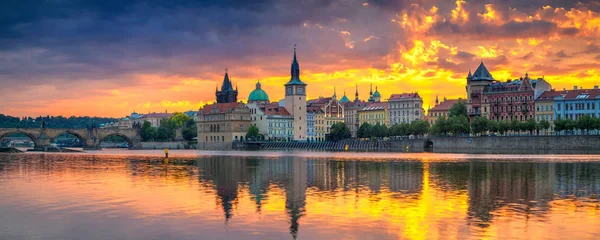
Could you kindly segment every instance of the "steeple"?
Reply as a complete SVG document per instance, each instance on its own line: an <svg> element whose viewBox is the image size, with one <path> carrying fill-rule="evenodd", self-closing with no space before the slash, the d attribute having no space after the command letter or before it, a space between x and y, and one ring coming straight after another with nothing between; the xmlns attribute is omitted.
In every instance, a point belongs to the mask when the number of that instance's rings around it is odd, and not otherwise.
<svg viewBox="0 0 600 240"><path fill-rule="evenodd" d="M334 85L334 90L333 99L337 99L336 94L336 88Z"/></svg>
<svg viewBox="0 0 600 240"><path fill-rule="evenodd" d="M357 102L359 101L358 87L356 83L355 97L354 101Z"/></svg>
<svg viewBox="0 0 600 240"><path fill-rule="evenodd" d="M296 51L296 45L294 45L294 55L293 60L291 66L291 78L289 82L284 85L307 85L301 81L300 78L300 71L299 64L297 60Z"/></svg>
<svg viewBox="0 0 600 240"><path fill-rule="evenodd" d="M372 86L372 82L370 85L370 90L369 94L372 96L373 95Z"/></svg>
<svg viewBox="0 0 600 240"><path fill-rule="evenodd" d="M438 95L436 95L436 97L435 104L438 105L439 103Z"/></svg>
<svg viewBox="0 0 600 240"><path fill-rule="evenodd" d="M222 86L221 87L221 91L225 92L228 91L233 91L233 87L228 74L228 70L226 68L226 70Z"/></svg>

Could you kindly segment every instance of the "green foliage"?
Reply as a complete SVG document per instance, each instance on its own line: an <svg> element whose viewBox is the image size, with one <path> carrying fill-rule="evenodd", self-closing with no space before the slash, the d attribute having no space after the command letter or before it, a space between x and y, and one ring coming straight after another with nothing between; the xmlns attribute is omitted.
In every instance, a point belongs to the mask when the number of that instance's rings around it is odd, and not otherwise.
<svg viewBox="0 0 600 240"><path fill-rule="evenodd" d="M411 125L408 123L399 123L401 124L396 124L391 127L390 130L390 135L395 136L406 136L410 135L411 131Z"/></svg>
<svg viewBox="0 0 600 240"><path fill-rule="evenodd" d="M388 135L388 128L386 125L377 123L377 124L373 126L373 133L372 137L376 137L380 138L385 137Z"/></svg>
<svg viewBox="0 0 600 240"><path fill-rule="evenodd" d="M178 112L169 118L169 120L174 122L177 127L178 128L183 127L191 118L187 115L183 113Z"/></svg>
<svg viewBox="0 0 600 240"><path fill-rule="evenodd" d="M72 116L70 117L56 116L34 117L36 118L28 117L23 117L23 118L8 116L0 113L0 128L40 128L42 122L45 122L45 128L86 128L94 125L97 127L101 124L107 124L113 122L117 123L118 119L114 118L88 117L89 116L79 117Z"/></svg>
<svg viewBox="0 0 600 240"><path fill-rule="evenodd" d="M468 119L466 116L462 115L456 115L451 117L450 117L448 121L449 121L450 132L451 132L456 136L463 134L469 133L469 124Z"/></svg>
<svg viewBox="0 0 600 240"><path fill-rule="evenodd" d="M489 130L491 121L483 117L478 116L474 118L471 124L471 130L476 134L480 134L485 132Z"/></svg>
<svg viewBox="0 0 600 240"><path fill-rule="evenodd" d="M345 125L347 124L340 122L332 125L330 132L332 140L335 141L341 140L348 139L352 136L351 135L349 128Z"/></svg>
<svg viewBox="0 0 600 240"><path fill-rule="evenodd" d="M197 137L197 128L196 124L194 120L190 118L191 119L188 119L182 129L182 134L183 138L187 141L192 141L193 139L193 138Z"/></svg>
<svg viewBox="0 0 600 240"><path fill-rule="evenodd" d="M450 124L449 120L445 117L441 116L443 117L438 118L431 128L431 133L435 135L448 135L446 134L450 132Z"/></svg>
<svg viewBox="0 0 600 240"><path fill-rule="evenodd" d="M410 125L410 132L411 134L419 136L429 132L430 126L429 122L428 122L424 120L414 120Z"/></svg>
<svg viewBox="0 0 600 240"><path fill-rule="evenodd" d="M142 125L141 132L141 136L143 141L149 141L153 140L156 134L156 129L153 127L152 126L150 122L146 121L144 121L144 122Z"/></svg>
<svg viewBox="0 0 600 240"><path fill-rule="evenodd" d="M254 125L250 125L247 131L245 138L247 139L254 138L256 140L258 140L260 138L259 129L258 127Z"/></svg>
<svg viewBox="0 0 600 240"><path fill-rule="evenodd" d="M462 101L459 101L453 105L449 110L449 117L459 116L463 116L468 117L467 112L467 108L466 104Z"/></svg>
<svg viewBox="0 0 600 240"><path fill-rule="evenodd" d="M357 134L358 138L370 138L373 134L373 128L370 124L366 123L362 123L357 131Z"/></svg>
<svg viewBox="0 0 600 240"><path fill-rule="evenodd" d="M176 135L177 123L175 120L171 119L167 119L163 118L160 123L159 127L157 128L155 137L154 139L158 141L170 141L174 140Z"/></svg>
<svg viewBox="0 0 600 240"><path fill-rule="evenodd" d="M538 122L538 127L537 125L538 130L548 130L550 127L550 122L549 122L545 120L540 120L542 121Z"/></svg>

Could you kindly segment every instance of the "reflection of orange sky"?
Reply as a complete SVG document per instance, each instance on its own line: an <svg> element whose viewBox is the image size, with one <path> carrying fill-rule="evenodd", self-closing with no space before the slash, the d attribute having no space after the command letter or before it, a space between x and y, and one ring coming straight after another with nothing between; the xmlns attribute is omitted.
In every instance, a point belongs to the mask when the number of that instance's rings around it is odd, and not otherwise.
<svg viewBox="0 0 600 240"><path fill-rule="evenodd" d="M586 48L600 45L600 14L585 8L566 9L549 6L542 6L532 13L526 13L514 8L506 9L490 4L479 6L463 1L456 1L454 8L443 13L436 5L422 6L414 4L391 19L396 28L389 29L391 35L402 32L402 39L397 41L392 49L376 63L364 60L365 56L354 55L354 59L344 59L337 65L321 65L304 56L300 44L299 57L302 73L301 77L308 85L307 93L310 98L321 96L331 96L335 86L340 97L345 90L349 98L353 100L355 85L359 86L361 99L368 99L368 86L372 83L378 87L384 99L389 97L392 93L417 92L423 97L425 108L433 104L436 96L454 98L465 97L465 78L468 71L476 68L480 60L486 62L496 79L502 80L518 78L527 72L535 78L544 76L556 89L571 88L575 85L591 88L598 81L600 68L600 52L586 52ZM140 74L126 76L135 83L125 86L117 84L93 84L75 88L69 98L62 98L66 90L48 85L32 86L13 100L16 104L1 107L0 112L17 116L46 114L57 115L91 115L121 117L135 111L143 113L153 111L179 111L196 110L205 103L214 101L214 87L222 82L222 72L213 72L209 78L200 79L194 76L172 75L168 76ZM239 86L239 100L245 100L254 87L256 79L260 79L271 100L276 101L284 98L282 85L289 79L291 52L276 58L259 58L243 66L229 66L235 83ZM541 20L551 22L561 29L570 28L579 30L574 34L563 34L560 29L543 34L520 36L487 37L478 35L458 34L442 36L431 31L434 23L445 22L463 26L476 23L497 26L511 22L532 22ZM339 44L348 47L347 51L355 51L370 44L382 44L377 41L386 36L370 36L358 39L353 32L344 30L340 32ZM316 35L332 29L317 23L304 23L303 27ZM322 53L318 58L326 59L336 53ZM470 60L459 57L464 52L472 54ZM30 100L27 96L43 96L43 100ZM371 7L366 3L365 9Z"/></svg>
<svg viewBox="0 0 600 240"><path fill-rule="evenodd" d="M424 162L422 192L415 194L402 194L391 192L386 186L377 192L366 189L330 192L308 188L306 195L305 214L300 219L299 235L301 239L310 239L315 235L326 238L361 239L367 237L374 237L406 239L486 239L509 238L538 239L564 235L564 229L584 234L595 230L600 222L600 213L595 205L577 200L556 200L551 203L551 211L538 215L521 213L514 210L514 206L507 205L494 210L492 221L487 228L480 228L468 222L467 217L469 197L466 191L442 190L430 180L429 164ZM12 201L31 206L51 208L50 214L58 214L75 206L81 206L84 211L110 215L129 214L136 219L164 219L160 223L185 231L197 231L203 227L215 227L217 232L223 229L236 230L251 230L257 234L271 235L278 232L284 238L288 238L289 217L286 213L286 191L277 185L271 185L259 212L247 185L239 184L238 198L233 207L233 216L227 224L213 186L202 184L196 178L186 175L187 170L175 169L166 170L161 166L155 166L154 175L132 177L130 172L123 170L111 171L75 171L67 170L55 173L44 179L44 184L34 181L10 181L6 187L17 193ZM197 227L188 229L183 226L174 226L177 218L185 218L184 223ZM34 174L23 169L20 174Z"/></svg>

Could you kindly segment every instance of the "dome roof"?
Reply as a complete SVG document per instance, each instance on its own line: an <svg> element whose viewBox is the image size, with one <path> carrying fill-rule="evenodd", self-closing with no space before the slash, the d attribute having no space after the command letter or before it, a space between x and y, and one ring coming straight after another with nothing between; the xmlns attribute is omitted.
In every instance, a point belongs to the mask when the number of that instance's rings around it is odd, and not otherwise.
<svg viewBox="0 0 600 240"><path fill-rule="evenodd" d="M373 94L373 97L381 97L380 93L378 91L376 86L376 90Z"/></svg>
<svg viewBox="0 0 600 240"><path fill-rule="evenodd" d="M261 89L261 85L259 81L256 85L256 89L251 92L248 98L248 100L249 102L254 101L267 101L268 103L269 99L268 94L263 90Z"/></svg>

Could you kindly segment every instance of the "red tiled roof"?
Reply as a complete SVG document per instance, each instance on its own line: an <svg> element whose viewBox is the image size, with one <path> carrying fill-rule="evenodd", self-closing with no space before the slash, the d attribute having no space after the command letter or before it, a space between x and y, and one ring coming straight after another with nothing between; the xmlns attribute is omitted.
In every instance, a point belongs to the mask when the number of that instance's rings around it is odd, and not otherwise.
<svg viewBox="0 0 600 240"><path fill-rule="evenodd" d="M430 109L429 108L429 112L445 112L449 111L451 107L461 99L448 99L442 102Z"/></svg>
<svg viewBox="0 0 600 240"><path fill-rule="evenodd" d="M553 101L557 97L562 97L566 100L578 100L593 99L600 98L600 89L579 89L577 90L570 90L556 91L554 90L550 91L546 91L539 96L535 101ZM582 97L587 96L588 97Z"/></svg>
<svg viewBox="0 0 600 240"><path fill-rule="evenodd" d="M209 114L211 113L213 108L215 108L215 107L219 109L218 113L224 113L231 109L233 109L237 107L240 103L234 102L230 103L214 103L210 105L207 105L203 108L199 110L199 114Z"/></svg>
<svg viewBox="0 0 600 240"><path fill-rule="evenodd" d="M320 107L316 106L310 106L306 107L307 112L310 113L317 113L321 112L322 114L323 110Z"/></svg>
<svg viewBox="0 0 600 240"><path fill-rule="evenodd" d="M407 99L414 98L419 98L421 97L417 94L419 93L403 93L401 94L392 94L389 100Z"/></svg>
<svg viewBox="0 0 600 240"><path fill-rule="evenodd" d="M556 97L559 96L565 92L563 91L556 91L552 90L550 91L546 91L541 94L536 100L537 101L553 101L555 96Z"/></svg>
<svg viewBox="0 0 600 240"><path fill-rule="evenodd" d="M278 105L280 104L276 103L271 103L273 104L267 104L261 107L261 109L265 114L266 115L276 115L287 116L291 116L291 114L285 109L286 108Z"/></svg>
<svg viewBox="0 0 600 240"><path fill-rule="evenodd" d="M333 97L329 97L323 98L324 97L320 97L317 99L312 99L307 101L307 105L320 106L324 105L330 102L332 98Z"/></svg>

